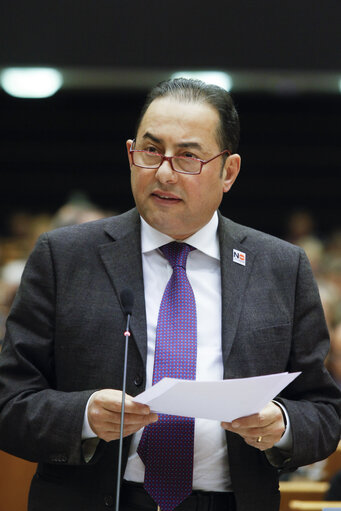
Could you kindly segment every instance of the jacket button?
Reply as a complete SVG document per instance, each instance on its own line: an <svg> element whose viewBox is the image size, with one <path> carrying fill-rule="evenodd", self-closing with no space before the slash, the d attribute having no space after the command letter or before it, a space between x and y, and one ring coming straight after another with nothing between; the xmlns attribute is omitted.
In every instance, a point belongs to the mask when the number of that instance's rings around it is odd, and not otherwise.
<svg viewBox="0 0 341 511"><path fill-rule="evenodd" d="M142 385L143 381L143 377L140 375L136 375L134 379L134 385L138 387Z"/></svg>
<svg viewBox="0 0 341 511"><path fill-rule="evenodd" d="M112 507L113 505L113 497L110 495L108 495L104 497L104 503L106 507Z"/></svg>

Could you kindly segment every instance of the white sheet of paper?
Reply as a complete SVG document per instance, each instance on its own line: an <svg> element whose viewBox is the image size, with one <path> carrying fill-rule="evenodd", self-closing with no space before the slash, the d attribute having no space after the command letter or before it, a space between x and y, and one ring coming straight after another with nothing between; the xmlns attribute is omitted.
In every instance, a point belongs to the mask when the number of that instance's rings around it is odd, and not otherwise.
<svg viewBox="0 0 341 511"><path fill-rule="evenodd" d="M195 381L164 378L156 384L134 398L138 402L149 405L153 412L190 417L203 418L221 421L230 421L259 412L284 388L298 376L301 372L291 373L284 372L275 374L238 379L233 379L218 381Z"/></svg>

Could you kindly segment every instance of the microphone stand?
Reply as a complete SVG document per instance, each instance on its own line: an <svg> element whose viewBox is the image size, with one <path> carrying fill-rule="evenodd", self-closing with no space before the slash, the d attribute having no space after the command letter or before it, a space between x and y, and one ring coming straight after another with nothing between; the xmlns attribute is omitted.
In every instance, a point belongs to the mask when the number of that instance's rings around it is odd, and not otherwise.
<svg viewBox="0 0 341 511"><path fill-rule="evenodd" d="M115 511L119 511L120 492L121 480L122 453L123 441L123 432L124 420L125 404L126 382L127 365L128 349L128 342L130 335L129 327L131 314L128 312L127 317L126 329L124 333L125 339L125 344L124 367L123 375L122 396L121 409L120 428L119 447L118 460L118 464L116 496L116 504Z"/></svg>

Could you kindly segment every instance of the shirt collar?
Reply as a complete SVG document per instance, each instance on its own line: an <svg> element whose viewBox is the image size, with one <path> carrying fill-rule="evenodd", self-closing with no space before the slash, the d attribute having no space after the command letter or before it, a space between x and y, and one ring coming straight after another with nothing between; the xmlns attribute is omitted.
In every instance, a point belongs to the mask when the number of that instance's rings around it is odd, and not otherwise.
<svg viewBox="0 0 341 511"><path fill-rule="evenodd" d="M208 223L198 231L184 241L207 255L216 259L220 260L220 252L218 234L218 215L216 211ZM151 226L141 217L141 240L142 254L156 249L174 240L173 238L157 230Z"/></svg>

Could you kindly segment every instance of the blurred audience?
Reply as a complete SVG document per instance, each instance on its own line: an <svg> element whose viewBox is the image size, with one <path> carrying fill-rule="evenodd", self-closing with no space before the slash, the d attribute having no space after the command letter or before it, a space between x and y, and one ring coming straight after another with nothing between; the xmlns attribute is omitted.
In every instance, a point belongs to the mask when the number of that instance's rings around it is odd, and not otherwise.
<svg viewBox="0 0 341 511"><path fill-rule="evenodd" d="M334 379L338 384L341 388L341 321L330 331L331 337L331 342L330 351L326 363L328 368Z"/></svg>
<svg viewBox="0 0 341 511"><path fill-rule="evenodd" d="M117 215L118 211L106 211L98 207L90 201L84 193L80 192L74 192L66 202L53 214L44 213L34 214L22 211L18 211L9 216L8 223L8 236L0 238L0 347L4 336L6 319L16 293L27 258L34 246L38 237L44 232L60 227L74 224L78 224L110 216Z"/></svg>
<svg viewBox="0 0 341 511"><path fill-rule="evenodd" d="M118 213L113 211L105 211L92 203L83 192L74 192L68 201L63 205L59 209L52 218L50 224L50 229L77 224L85 223L86 222L100 219L108 216L112 216Z"/></svg>
<svg viewBox="0 0 341 511"><path fill-rule="evenodd" d="M296 209L298 210L291 211L286 221L286 228L285 226L286 235L285 236L286 240L294 244L297 244L303 240L310 239L318 239L316 232L317 232L317 226L313 215L309 211L302 209Z"/></svg>
<svg viewBox="0 0 341 511"><path fill-rule="evenodd" d="M338 229L322 236L318 234L315 220L309 211L299 210L292 213L287 221L286 240L303 248L309 259L317 282L331 339L330 350L326 362L326 366L337 383L341 386L341 230ZM327 460L323 460L317 463L305 467L301 467L295 472L283 476L282 480L309 480L313 481L328 480L327 467ZM334 500L329 497L336 495L336 490L340 487L337 495L341 498L341 473L332 479L331 492L326 495L326 500Z"/></svg>

